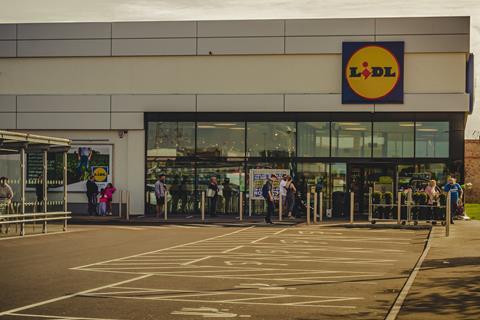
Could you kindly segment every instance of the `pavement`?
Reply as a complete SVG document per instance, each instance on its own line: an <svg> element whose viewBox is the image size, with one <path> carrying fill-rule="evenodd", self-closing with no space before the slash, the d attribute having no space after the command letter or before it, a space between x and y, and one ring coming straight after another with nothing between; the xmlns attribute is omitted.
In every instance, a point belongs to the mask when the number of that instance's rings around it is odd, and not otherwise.
<svg viewBox="0 0 480 320"><path fill-rule="evenodd" d="M451 227L450 237L445 237L444 228L433 228L431 247L409 292L398 316L398 320L422 319L426 320L431 319L439 320L443 319L474 320L480 319L480 221L476 220L469 221L455 221L455 225Z"/></svg>
<svg viewBox="0 0 480 320"><path fill-rule="evenodd" d="M0 319L57 319L70 320L242 318L261 319L384 319L392 306L424 249L429 230L415 229L348 228L338 225L253 225L240 227L203 224L177 225L89 225L72 225L68 232L14 239L0 239Z"/></svg>

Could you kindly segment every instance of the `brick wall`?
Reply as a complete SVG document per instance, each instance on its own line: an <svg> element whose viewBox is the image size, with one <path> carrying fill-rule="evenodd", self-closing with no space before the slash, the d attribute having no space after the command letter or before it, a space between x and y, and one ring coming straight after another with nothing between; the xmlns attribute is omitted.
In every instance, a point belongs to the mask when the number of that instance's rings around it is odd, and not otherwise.
<svg viewBox="0 0 480 320"><path fill-rule="evenodd" d="M469 182L473 184L473 188L467 191L467 202L473 202L480 203L480 140L465 140L465 183Z"/></svg>

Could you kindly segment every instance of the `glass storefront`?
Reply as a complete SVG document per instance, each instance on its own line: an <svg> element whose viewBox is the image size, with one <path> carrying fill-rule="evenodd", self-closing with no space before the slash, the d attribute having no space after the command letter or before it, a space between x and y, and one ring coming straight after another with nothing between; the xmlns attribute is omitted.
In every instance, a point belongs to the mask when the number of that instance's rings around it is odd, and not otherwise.
<svg viewBox="0 0 480 320"><path fill-rule="evenodd" d="M288 169L297 186L299 199L305 203L307 190L323 192L325 206L323 211L331 210L347 191L356 192L355 212L365 212L365 195L370 188L396 192L413 183L420 184L426 179L436 179L440 185L445 183L448 175L460 169L451 167L449 121L363 121L344 120L340 121L252 121L241 117L234 121L225 121L225 117L231 120L236 116L226 116L221 120L201 121L193 117L179 117L187 121L158 120L146 114L146 192L147 212L154 213L156 203L153 188L157 176L161 173L166 174L170 195L168 199L169 212L190 215L199 214L199 204L202 192L206 191L209 179L213 176L217 177L221 191L216 210L218 214L238 214L240 203L240 192L244 192L244 213L263 214L265 210L263 200L249 200L249 180L252 169ZM345 213L343 209L331 211L332 215Z"/></svg>

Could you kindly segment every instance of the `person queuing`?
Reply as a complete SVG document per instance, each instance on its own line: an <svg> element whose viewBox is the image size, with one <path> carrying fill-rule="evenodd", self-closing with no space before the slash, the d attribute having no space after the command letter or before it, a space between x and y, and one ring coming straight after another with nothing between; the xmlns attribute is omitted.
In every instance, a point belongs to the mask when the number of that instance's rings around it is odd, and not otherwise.
<svg viewBox="0 0 480 320"><path fill-rule="evenodd" d="M430 211L432 220L436 220L435 212L435 208L433 208L434 204L437 203L440 193L438 190L438 188L435 180L430 180L428 185L426 186L424 191L427 195L428 199L427 203L430 207L431 205Z"/></svg>
<svg viewBox="0 0 480 320"><path fill-rule="evenodd" d="M293 219L294 218L292 214L295 203L295 199L297 190L291 176L287 176L287 182L285 187L286 189L286 209L288 213L288 217L289 219Z"/></svg>
<svg viewBox="0 0 480 320"><path fill-rule="evenodd" d="M3 176L4 177L0 177L0 207L2 210L0 213L7 213L10 207L14 194L11 187L10 186L7 182L8 182L8 178ZM5 208L5 211L3 212L3 208Z"/></svg>
<svg viewBox="0 0 480 320"><path fill-rule="evenodd" d="M272 215L274 215L275 207L274 201L273 186L273 182L278 179L277 178L275 174L272 174L271 176L267 178L267 180L263 186L262 189L262 194L266 202L267 206L267 213L265 219L265 223L270 224L274 224L271 220Z"/></svg>
<svg viewBox="0 0 480 320"><path fill-rule="evenodd" d="M35 204L35 208L36 212L40 212L42 210L41 207L43 203L44 199L44 188L43 175L41 174L39 175L38 176L35 185L35 192L37 200L37 201Z"/></svg>
<svg viewBox="0 0 480 320"><path fill-rule="evenodd" d="M451 219L450 223L453 224L453 218L457 211L459 204L461 204L461 200L463 195L463 191L461 187L456 181L457 180L453 177L449 177L448 179L448 183L444 186L444 191L447 192L451 191Z"/></svg>
<svg viewBox="0 0 480 320"><path fill-rule="evenodd" d="M165 174L160 174L156 183L155 184L156 207L156 216L158 219L162 213L163 215L164 203L165 205L166 186L165 181L166 177Z"/></svg>
<svg viewBox="0 0 480 320"><path fill-rule="evenodd" d="M113 195L116 191L116 189L113 185L112 183L108 183L104 190L105 195L107 198L107 213L108 215L112 215L112 205Z"/></svg>
<svg viewBox="0 0 480 320"><path fill-rule="evenodd" d="M215 176L211 176L209 184L207 190L207 194L209 209L209 213L211 217L215 217L216 215L217 203L219 191L218 182L217 184L217 179Z"/></svg>
<svg viewBox="0 0 480 320"><path fill-rule="evenodd" d="M99 189L95 181L95 177L92 175L90 175L89 178L86 183L86 194L88 202L88 213L89 215L93 215L97 214L97 197Z"/></svg>
<svg viewBox="0 0 480 320"><path fill-rule="evenodd" d="M282 212L285 212L286 210L287 202L286 197L287 199L287 187L286 189L287 181L287 175L285 174L283 174L279 184L279 191L280 197L279 206L283 207L282 208Z"/></svg>

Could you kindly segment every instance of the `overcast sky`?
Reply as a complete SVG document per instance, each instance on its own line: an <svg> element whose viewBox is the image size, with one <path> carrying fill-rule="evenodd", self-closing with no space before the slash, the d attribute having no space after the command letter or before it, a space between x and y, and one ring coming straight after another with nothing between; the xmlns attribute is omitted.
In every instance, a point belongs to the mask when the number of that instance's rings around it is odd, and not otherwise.
<svg viewBox="0 0 480 320"><path fill-rule="evenodd" d="M480 70L480 0L134 0L84 0L80 1L64 0L0 0L0 23L53 22L121 21L164 20L199 20L244 19L309 18L385 17L406 16L471 16L471 50L476 56L476 75ZM466 137L480 138L480 88L477 84L476 91L475 113L468 118Z"/></svg>

